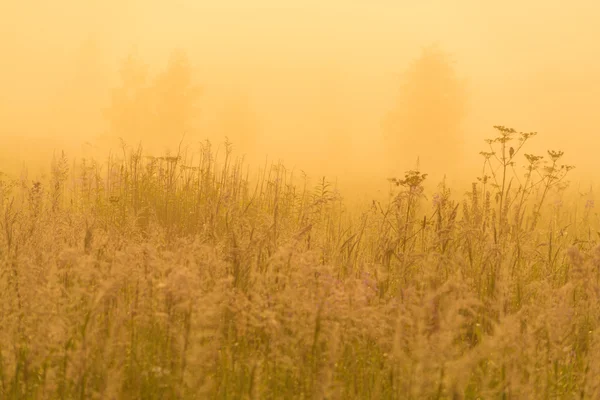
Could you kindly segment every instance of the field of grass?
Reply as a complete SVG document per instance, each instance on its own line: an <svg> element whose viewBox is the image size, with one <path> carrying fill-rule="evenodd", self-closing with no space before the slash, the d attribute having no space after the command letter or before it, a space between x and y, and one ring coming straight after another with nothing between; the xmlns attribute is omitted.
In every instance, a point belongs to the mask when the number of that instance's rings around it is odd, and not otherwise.
<svg viewBox="0 0 600 400"><path fill-rule="evenodd" d="M402 179L390 180L390 198L350 208L326 178L312 182L278 164L248 169L229 151L217 157L207 144L197 158L183 152L162 157L146 157L141 150L128 149L106 161L74 160L57 155L46 178L0 176L0 399L511 399L600 398L600 235L592 194L577 194L564 180L571 167L562 165L562 152L548 152L543 159L524 153L531 135L496 126L498 135L482 155L486 166L468 194L456 193L441 183L436 193L423 192L424 173L410 170Z"/></svg>

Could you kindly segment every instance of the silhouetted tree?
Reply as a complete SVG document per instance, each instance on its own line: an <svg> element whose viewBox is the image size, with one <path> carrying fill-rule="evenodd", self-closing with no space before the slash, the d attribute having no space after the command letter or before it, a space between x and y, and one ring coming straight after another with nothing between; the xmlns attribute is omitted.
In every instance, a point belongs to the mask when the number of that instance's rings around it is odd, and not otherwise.
<svg viewBox="0 0 600 400"><path fill-rule="evenodd" d="M105 109L105 116L109 123L109 136L114 139L119 137L129 141L140 141L153 128L152 107L152 97L148 84L149 80L148 67L133 50L124 61L119 71L121 84L112 90L110 106Z"/></svg>
<svg viewBox="0 0 600 400"><path fill-rule="evenodd" d="M386 117L383 124L386 145L390 155L396 163L401 158L399 163L404 165L413 164L418 157L425 170L433 168L451 168L461 158L462 137L461 124L465 115L467 98L464 82L457 78L453 64L448 54L444 52L437 46L431 46L424 49L420 57L405 71L395 107Z"/></svg>
<svg viewBox="0 0 600 400"><path fill-rule="evenodd" d="M155 101L154 105L155 133L159 139L164 137L171 138L180 138L191 130L199 113L198 103L201 95L201 88L194 83L192 67L188 55L184 51L179 50L172 52L166 69L156 77L152 88Z"/></svg>
<svg viewBox="0 0 600 400"><path fill-rule="evenodd" d="M148 73L148 67L132 52L124 62L120 71L121 85L113 90L110 106L106 110L105 114L110 124L110 134L113 138L122 137L127 141L142 142L143 146L152 150L160 150L160 146L180 140L192 127L195 119L199 112L198 103L201 92L199 87L194 84L192 69L186 53L181 51L176 51L172 53L166 68L152 80Z"/></svg>

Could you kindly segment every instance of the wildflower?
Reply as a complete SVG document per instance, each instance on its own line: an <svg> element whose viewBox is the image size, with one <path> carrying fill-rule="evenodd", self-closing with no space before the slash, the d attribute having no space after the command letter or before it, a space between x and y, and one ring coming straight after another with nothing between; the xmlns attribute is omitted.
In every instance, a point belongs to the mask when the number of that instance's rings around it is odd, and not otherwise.
<svg viewBox="0 0 600 400"><path fill-rule="evenodd" d="M441 205L442 201L442 198L440 194L438 193L437 193L433 195L432 203L433 201L433 207L436 208Z"/></svg>
<svg viewBox="0 0 600 400"><path fill-rule="evenodd" d="M585 208L586 209L590 209L594 208L595 204L594 200L593 199L589 199L586 201Z"/></svg>
<svg viewBox="0 0 600 400"><path fill-rule="evenodd" d="M561 208L563 204L563 200L562 199L558 199L554 201L554 206L557 208Z"/></svg>

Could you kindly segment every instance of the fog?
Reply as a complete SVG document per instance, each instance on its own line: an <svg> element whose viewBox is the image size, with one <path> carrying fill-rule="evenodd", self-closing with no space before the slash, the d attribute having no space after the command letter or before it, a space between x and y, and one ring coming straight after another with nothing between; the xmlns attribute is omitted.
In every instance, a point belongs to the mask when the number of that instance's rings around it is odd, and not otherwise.
<svg viewBox="0 0 600 400"><path fill-rule="evenodd" d="M527 152L541 153L548 149L565 150L565 162L576 165L571 179L590 180L596 171L600 117L598 102L600 91L600 5L594 1L508 1L497 3L470 1L339 0L303 1L249 0L91 1L60 0L53 2L4 0L0 8L0 153L2 170L18 171L23 165L36 172L47 168L53 152L64 149L73 158L95 149L99 155L118 145L103 112L110 105L112 89L119 86L119 68L129 54L136 54L153 77L165 68L173 51L185 51L192 66L194 82L202 89L193 124L183 132L165 132L160 144L174 149L182 139L193 148L207 137L218 146L228 135L237 154L245 154L250 165L261 166L266 160L283 161L287 166L316 176L327 175L349 187L368 188L417 165L437 179L446 171L453 180L471 180L480 172L482 161L478 151L486 149L483 139L494 136L492 125L505 125L521 131L538 131ZM387 150L381 123L395 105L403 72L433 43L451 55L457 77L465 82L467 102L460 132L461 162L438 165L434 159L403 148L402 157L393 157ZM130 145L146 141L143 132L134 132L126 139ZM431 148L440 144L432 137Z"/></svg>

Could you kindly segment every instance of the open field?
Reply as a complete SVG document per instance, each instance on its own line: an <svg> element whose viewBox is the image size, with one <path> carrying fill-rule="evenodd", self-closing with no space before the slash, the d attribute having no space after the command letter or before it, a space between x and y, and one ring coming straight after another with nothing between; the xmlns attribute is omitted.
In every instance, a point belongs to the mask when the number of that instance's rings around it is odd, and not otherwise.
<svg viewBox="0 0 600 400"><path fill-rule="evenodd" d="M600 1L566 1L238 0L114 0L0 1L0 400L40 399L157 400L245 400L600 399L600 223L596 195L599 191Z"/></svg>
<svg viewBox="0 0 600 400"><path fill-rule="evenodd" d="M104 162L56 157L45 179L1 177L0 190L0 398L286 399L569 398L600 398L600 255L598 221L592 193L578 193L564 185L570 167L561 166L561 152L549 152L543 160L521 154L521 146L530 136L497 126L496 155L483 156L491 168L465 196L441 184L435 194L422 191L425 177L420 171L409 171L404 179L392 182L389 198L350 208L327 179L311 183L304 176L292 176L283 165L269 165L251 174L229 151L216 158L208 145L195 160L183 153L162 157L144 157L142 150L128 149ZM510 168L517 157L525 162L525 176L514 175Z"/></svg>

